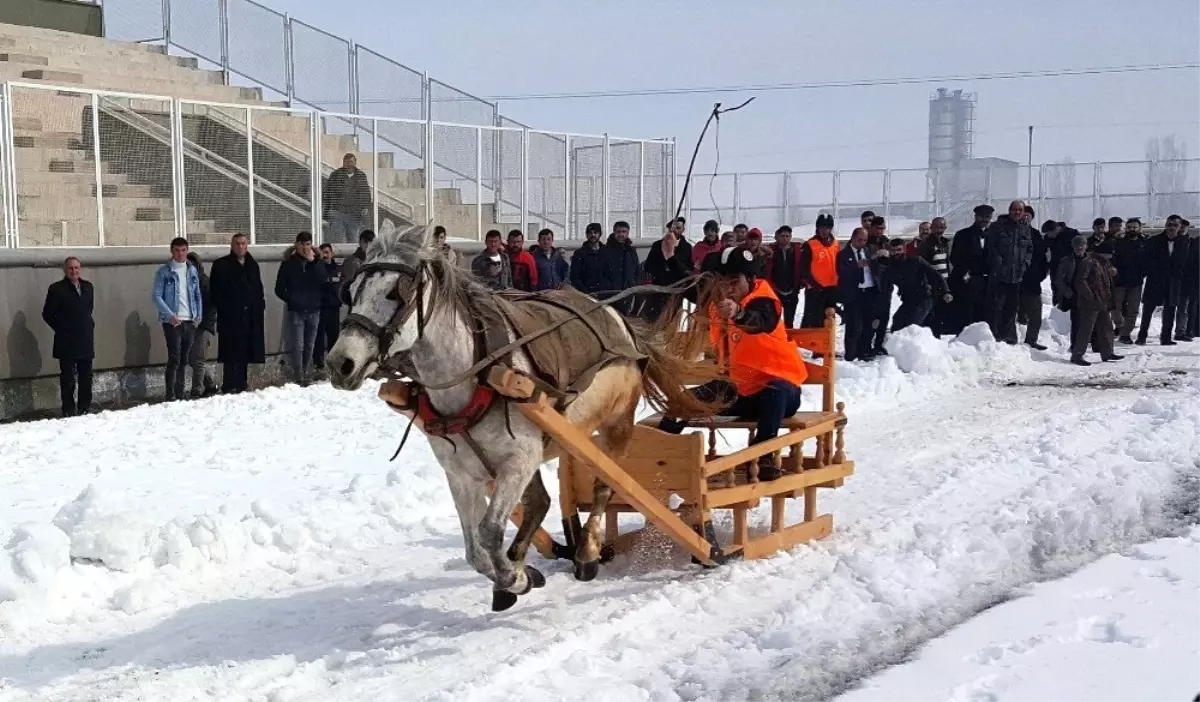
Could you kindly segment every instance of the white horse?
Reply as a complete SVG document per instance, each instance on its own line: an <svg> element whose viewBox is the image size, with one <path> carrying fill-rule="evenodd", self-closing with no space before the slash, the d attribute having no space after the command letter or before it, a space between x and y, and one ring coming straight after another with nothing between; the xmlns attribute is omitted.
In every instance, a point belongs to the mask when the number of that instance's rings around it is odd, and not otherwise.
<svg viewBox="0 0 1200 702"><path fill-rule="evenodd" d="M332 386L354 391L384 363L402 357L409 375L422 387L428 404L442 418L458 419L466 431L429 439L432 450L445 472L463 531L467 562L493 582L493 610L508 609L518 597L545 583L543 575L523 562L530 543L551 503L538 470L542 463L558 455L559 447L519 411L510 411L504 398L489 395L491 388L482 382L488 368L474 369L488 354L483 329L499 326L506 343L521 337L509 323L488 314L501 298L465 273L448 265L427 247L428 227L416 226L382 233L368 249L366 260L350 287L354 305L326 362ZM566 420L588 435L599 432L598 442L618 462L626 455L635 425L635 411L644 394L682 416L700 416L713 410L687 393L683 385L703 382L713 375L692 361L696 335L656 331L624 321L611 307L594 308L591 315L611 315L624 338L610 341L634 345L645 351L645 359L608 361L562 410ZM601 550L600 520L612 490L597 481L593 505L585 527L576 535L575 576L582 581L596 577ZM508 357L510 367L536 378L537 370L526 347L517 347ZM525 512L512 547L505 551L503 541L507 521L520 501ZM585 333L564 346L607 343Z"/></svg>

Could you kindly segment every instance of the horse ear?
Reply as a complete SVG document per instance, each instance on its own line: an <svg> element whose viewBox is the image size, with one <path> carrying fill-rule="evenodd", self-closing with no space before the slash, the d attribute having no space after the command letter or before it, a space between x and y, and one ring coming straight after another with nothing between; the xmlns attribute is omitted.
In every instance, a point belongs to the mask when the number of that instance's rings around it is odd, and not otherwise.
<svg viewBox="0 0 1200 702"><path fill-rule="evenodd" d="M381 224L379 235L384 236L388 235L395 231L396 228L394 222L390 219L384 219L382 226Z"/></svg>
<svg viewBox="0 0 1200 702"><path fill-rule="evenodd" d="M402 236L403 241L407 244L415 247L418 249L424 249L428 244L432 229L429 225L413 225Z"/></svg>

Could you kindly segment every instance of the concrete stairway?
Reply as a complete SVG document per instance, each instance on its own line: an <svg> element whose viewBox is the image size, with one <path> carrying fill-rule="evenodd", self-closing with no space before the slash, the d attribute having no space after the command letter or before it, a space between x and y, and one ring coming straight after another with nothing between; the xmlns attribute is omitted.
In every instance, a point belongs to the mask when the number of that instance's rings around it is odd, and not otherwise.
<svg viewBox="0 0 1200 702"><path fill-rule="evenodd" d="M184 169L187 237L197 243L219 243L249 228L245 114L237 105L284 107L286 103L265 101L261 89L224 85L221 72L201 69L196 59L166 55L161 47L124 43L44 29L0 24L0 80L65 88L56 90L13 86L14 139L21 242L23 246L75 246L100 244L96 210L96 184L91 133L91 95L67 91L69 86L222 103L228 107L184 103L181 112L188 146ZM166 143L169 102L160 98L105 98L100 101L100 147L105 245L165 245L174 233L170 151ZM303 158L309 149L309 118L302 113L254 112L255 171L261 180L255 191L255 219L259 242L285 241L309 226L307 167ZM424 171L418 168L396 168L393 153L379 153L380 219L426 221ZM340 165L344 153L356 153L360 169L372 173L370 139L324 131L320 154L324 175ZM475 207L463 205L458 189L439 188L435 192L435 216L456 236L474 235ZM483 211L484 229L496 227L493 205L487 204Z"/></svg>

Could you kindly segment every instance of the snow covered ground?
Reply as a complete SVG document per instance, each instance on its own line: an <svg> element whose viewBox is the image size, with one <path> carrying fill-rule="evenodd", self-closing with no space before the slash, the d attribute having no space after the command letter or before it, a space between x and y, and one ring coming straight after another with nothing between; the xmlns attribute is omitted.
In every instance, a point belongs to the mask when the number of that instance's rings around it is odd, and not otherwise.
<svg viewBox="0 0 1200 702"><path fill-rule="evenodd" d="M1134 677L1195 656L1200 635L1195 625L1197 506L1200 478L1200 349L1193 345L1129 348L1126 361L1084 369L1065 364L1061 319L1051 319L1048 353L999 345L975 328L954 343L913 328L891 338L892 358L839 367L839 393L848 405L847 449L858 470L842 489L822 493L823 508L836 516L832 538L773 558L703 571L668 546L607 565L594 583L576 583L566 563L540 563L549 584L505 613L490 614L488 584L467 566L449 493L422 437L414 436L399 459L388 463L404 424L366 389L356 394L292 386L252 394L0 427L0 700L454 700L503 699L673 700L758 698L937 699L1121 698L1124 689L1143 699L1189 699L1200 687L1194 668L1141 688L1106 683L1123 662ZM1120 648L1091 654L1081 640Z"/></svg>

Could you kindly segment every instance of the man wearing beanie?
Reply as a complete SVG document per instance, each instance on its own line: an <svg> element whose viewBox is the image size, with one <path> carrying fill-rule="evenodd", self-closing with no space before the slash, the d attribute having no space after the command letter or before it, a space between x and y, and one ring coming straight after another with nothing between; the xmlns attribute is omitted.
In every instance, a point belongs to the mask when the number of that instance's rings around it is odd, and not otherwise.
<svg viewBox="0 0 1200 702"><path fill-rule="evenodd" d="M800 388L807 377L807 371L796 347L788 338L782 316L782 304L767 281L759 276L754 254L742 245L722 251L722 261L718 272L723 290L709 308L710 334L721 364L728 367L729 378L715 381L689 390L704 401L727 403L728 407L722 414L758 421L753 445L774 438L778 435L782 421L798 412L801 400ZM758 460L758 476L760 480L774 480L782 475L770 454ZM681 420L664 418L658 428L679 434L687 424Z"/></svg>
<svg viewBox="0 0 1200 702"><path fill-rule="evenodd" d="M824 325L825 309L835 307L838 301L838 272L837 259L840 247L833 234L834 221L831 215L820 214L815 223L816 233L804 246L801 251L799 265L800 282L805 287L804 313L802 317L801 326L807 328L815 328Z"/></svg>

